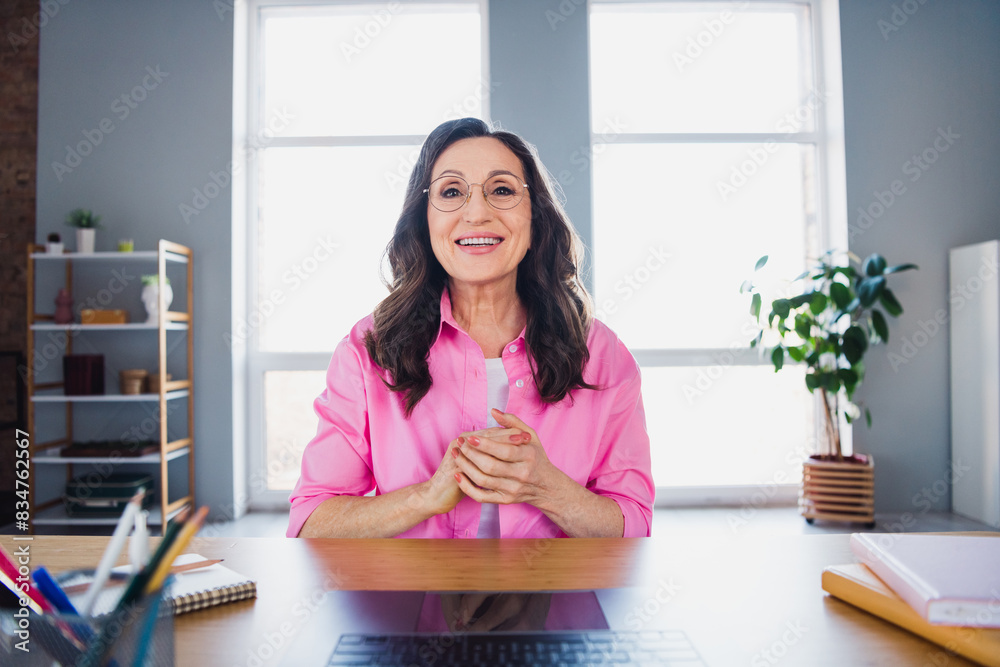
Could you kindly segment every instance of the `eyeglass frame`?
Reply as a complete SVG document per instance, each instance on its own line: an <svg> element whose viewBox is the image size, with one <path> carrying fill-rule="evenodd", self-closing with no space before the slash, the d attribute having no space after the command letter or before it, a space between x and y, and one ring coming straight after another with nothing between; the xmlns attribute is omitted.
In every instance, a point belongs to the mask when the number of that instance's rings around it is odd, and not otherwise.
<svg viewBox="0 0 1000 667"><path fill-rule="evenodd" d="M480 186L481 191L486 202L492 209L505 211L515 209L524 199L524 195L528 193L530 187L514 174L506 171L492 175L485 181L488 182L502 175L508 175L512 177L524 188L524 192L519 200L512 206L508 208L500 208L491 203L485 191L485 183L470 183L463 177L456 174L444 174L432 180L429 185L433 185L433 183L444 178L456 178L466 183L469 187L464 202L456 208L449 210L445 210L441 209L434 204L433 199L430 195L430 187L424 189L423 193L428 196L428 202L437 210L446 213L455 212L461 209L469 203L472 195L472 191L476 185Z"/></svg>

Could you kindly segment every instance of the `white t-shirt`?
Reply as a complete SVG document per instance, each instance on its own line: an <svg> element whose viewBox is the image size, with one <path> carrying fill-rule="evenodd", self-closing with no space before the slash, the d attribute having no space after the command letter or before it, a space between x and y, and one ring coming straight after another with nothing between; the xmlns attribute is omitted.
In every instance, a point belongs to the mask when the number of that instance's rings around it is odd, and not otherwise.
<svg viewBox="0 0 1000 667"><path fill-rule="evenodd" d="M487 375L487 427L499 427L489 410L495 408L505 411L509 396L509 379L507 375L501 358L485 359ZM491 503L482 503L481 508L481 513L477 536L479 538L500 538L499 505Z"/></svg>

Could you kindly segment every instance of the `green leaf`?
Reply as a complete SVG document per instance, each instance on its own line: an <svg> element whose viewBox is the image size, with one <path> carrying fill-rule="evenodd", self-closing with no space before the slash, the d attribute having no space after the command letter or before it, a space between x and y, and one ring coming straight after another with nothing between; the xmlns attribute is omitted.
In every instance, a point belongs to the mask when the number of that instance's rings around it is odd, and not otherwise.
<svg viewBox="0 0 1000 667"><path fill-rule="evenodd" d="M753 287L752 281L748 280L744 280L739 289L740 294L746 293L752 291Z"/></svg>
<svg viewBox="0 0 1000 667"><path fill-rule="evenodd" d="M779 346L774 348L771 355L771 359L774 366L776 372L780 371L783 366L784 358L784 351L782 347Z"/></svg>
<svg viewBox="0 0 1000 667"><path fill-rule="evenodd" d="M870 411L867 407L864 412L866 420L867 427L870 428L872 423L872 419Z"/></svg>
<svg viewBox="0 0 1000 667"><path fill-rule="evenodd" d="M789 347L787 350L788 354L794 361L799 362L803 361L805 357L806 350L806 346L800 346L796 347Z"/></svg>
<svg viewBox="0 0 1000 667"><path fill-rule="evenodd" d="M879 297L885 286L886 279L882 276L878 276L871 278L864 278L858 284L857 293L861 304L865 307L871 306Z"/></svg>
<svg viewBox="0 0 1000 667"><path fill-rule="evenodd" d="M804 305L810 301L812 297L813 292L808 292L788 299L789 303L791 309L796 309Z"/></svg>
<svg viewBox="0 0 1000 667"><path fill-rule="evenodd" d="M856 325L853 325L844 332L842 339L843 340L842 347L844 355L848 361L852 365L861 360L868 346L867 336L862 328Z"/></svg>
<svg viewBox="0 0 1000 667"><path fill-rule="evenodd" d="M915 270L919 268L916 264L908 263L887 268L884 272L885 276L886 275L907 270Z"/></svg>
<svg viewBox="0 0 1000 667"><path fill-rule="evenodd" d="M810 311L815 315L819 315L826 307L828 300L826 296L821 292L814 292L811 297L809 304L810 304Z"/></svg>
<svg viewBox="0 0 1000 667"><path fill-rule="evenodd" d="M860 299L856 297L847 305L845 309L844 308L845 312L852 312L856 310L861 304Z"/></svg>
<svg viewBox="0 0 1000 667"><path fill-rule="evenodd" d="M835 282L830 285L830 295L834 303L838 309L843 311L849 303L851 299L851 293L849 288L845 285L839 282Z"/></svg>
<svg viewBox="0 0 1000 667"><path fill-rule="evenodd" d="M858 379L857 373L851 369L845 368L837 369L837 374L841 381L846 385L853 385L857 383Z"/></svg>
<svg viewBox="0 0 1000 667"><path fill-rule="evenodd" d="M816 374L810 373L805 376L805 382L807 389L811 392L818 388L820 383L818 378Z"/></svg>
<svg viewBox="0 0 1000 667"><path fill-rule="evenodd" d="M772 309L779 317L784 318L788 317L790 310L790 304L788 299L777 299L772 302Z"/></svg>
<svg viewBox="0 0 1000 667"><path fill-rule="evenodd" d="M812 325L812 319L805 315L800 314L795 317L795 331L801 338L806 339L810 337Z"/></svg>
<svg viewBox="0 0 1000 667"><path fill-rule="evenodd" d="M769 257L767 254L757 260L754 271L758 271L765 266L767 262Z"/></svg>
<svg viewBox="0 0 1000 667"><path fill-rule="evenodd" d="M754 293L752 297L751 305L750 309L750 313L755 319L759 319L760 312L761 306L761 295L758 293Z"/></svg>
<svg viewBox="0 0 1000 667"><path fill-rule="evenodd" d="M903 308L894 295L890 290L885 289L880 296L880 302L888 313L894 317L898 317L903 312Z"/></svg>
<svg viewBox="0 0 1000 667"><path fill-rule="evenodd" d="M883 342L888 342L889 338L889 332L887 322L881 311L877 309L873 309L871 313L872 326L879 339Z"/></svg>
<svg viewBox="0 0 1000 667"><path fill-rule="evenodd" d="M862 268L863 273L868 276L881 276L886 269L886 260L881 255L874 253L867 257L864 261Z"/></svg>

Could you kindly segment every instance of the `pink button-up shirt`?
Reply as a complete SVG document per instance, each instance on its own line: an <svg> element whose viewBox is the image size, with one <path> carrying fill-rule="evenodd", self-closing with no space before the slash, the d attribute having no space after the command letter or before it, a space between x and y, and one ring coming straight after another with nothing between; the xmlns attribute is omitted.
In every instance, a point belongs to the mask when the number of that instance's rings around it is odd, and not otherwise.
<svg viewBox="0 0 1000 667"><path fill-rule="evenodd" d="M338 495L363 495L374 489L379 494L426 481L434 474L451 441L463 432L485 428L489 408L495 407L516 415L535 430L551 462L579 484L618 503L624 519L624 537L649 536L654 489L651 473L650 448L640 391L640 373L637 363L617 336L601 322L593 321L587 341L591 356L583 374L586 381L603 389L595 390L578 389L558 404L542 403L532 380L523 332L504 347L502 359L511 386L507 406L487 406L487 377L484 355L476 342L454 321L447 290L441 300L441 323L428 357L433 384L426 396L418 403L409 419L405 418L402 395L389 391L382 382L384 371L371 361L364 344L364 333L373 327L372 315L360 321L335 350L326 377L327 387L313 404L319 418L317 434L304 451L300 477L292 493L288 537L297 536L309 515L326 499ZM477 536L481 504L465 496L450 512L432 517L398 536L406 538L468 538ZM538 509L525 503L499 506L501 537L526 538L565 536L562 531Z"/></svg>

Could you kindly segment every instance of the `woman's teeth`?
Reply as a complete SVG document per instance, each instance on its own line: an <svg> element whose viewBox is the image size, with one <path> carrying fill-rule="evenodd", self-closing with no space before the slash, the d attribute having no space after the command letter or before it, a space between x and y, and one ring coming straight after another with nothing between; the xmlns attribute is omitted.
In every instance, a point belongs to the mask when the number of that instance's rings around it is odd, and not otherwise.
<svg viewBox="0 0 1000 667"><path fill-rule="evenodd" d="M490 237L483 237L481 238L470 238L460 239L458 242L459 245L466 246L489 245L495 245L501 242L502 239Z"/></svg>

